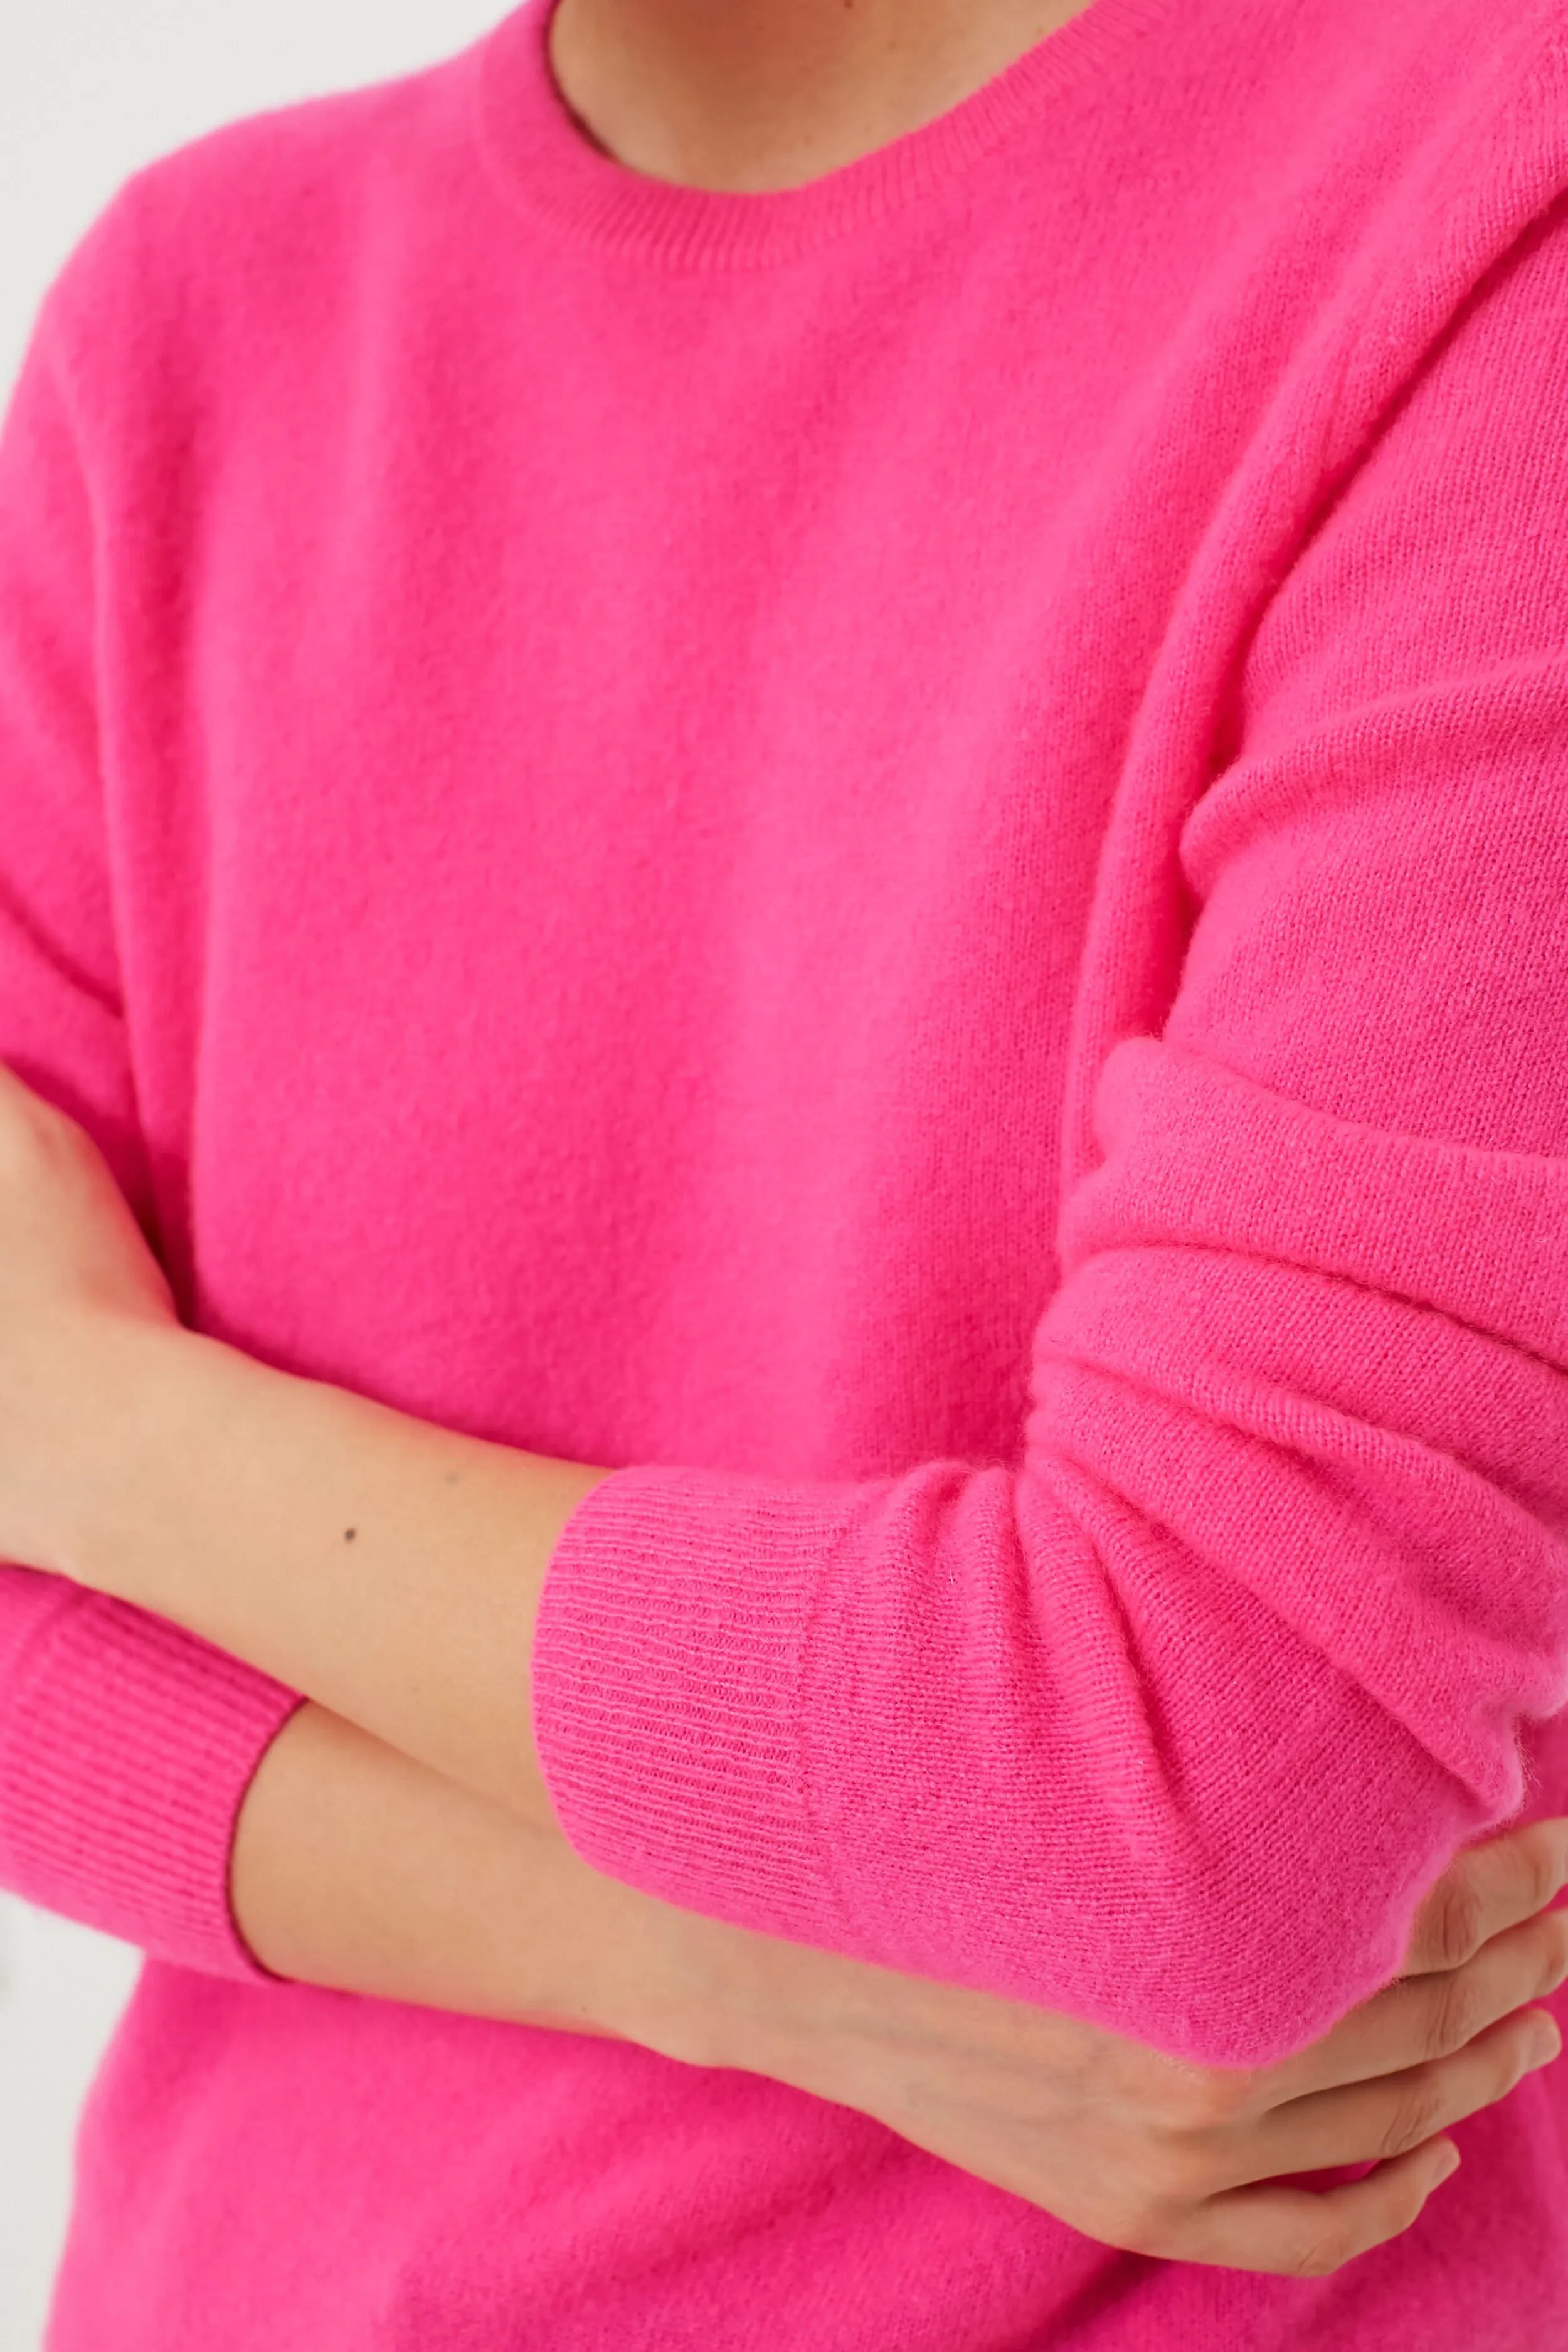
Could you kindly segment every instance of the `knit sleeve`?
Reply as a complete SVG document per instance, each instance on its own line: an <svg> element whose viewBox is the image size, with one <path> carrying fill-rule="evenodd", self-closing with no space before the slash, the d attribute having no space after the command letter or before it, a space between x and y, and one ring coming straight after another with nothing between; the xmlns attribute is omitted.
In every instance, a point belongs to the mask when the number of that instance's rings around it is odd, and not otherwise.
<svg viewBox="0 0 1568 2352"><path fill-rule="evenodd" d="M1177 990L1155 1027L1117 1039L1097 1072L1098 1161L1064 1203L1060 1284L1040 1319L1016 1465L924 1462L896 1476L825 1486L661 1465L626 1466L592 1492L565 1529L544 1591L534 1670L540 1751L563 1827L594 1865L681 1905L793 1939L1068 2011L1205 2063L1261 2063L1304 2044L1396 1971L1417 1901L1461 1845L1521 1809L1521 1731L1568 1702L1568 258L1562 229L1529 237L1379 417L1268 604L1240 665L1222 755L1171 837L1167 912L1187 940Z"/></svg>
<svg viewBox="0 0 1568 2352"><path fill-rule="evenodd" d="M44 1906L107 1931L164 1959L221 1974L264 1979L235 1932L227 1894L228 1853L239 1802L262 1753L296 1704L296 1695L163 1622L21 1566L0 1565L0 1884ZM93 668L96 562L91 503L72 431L68 395L56 366L47 303L0 434L0 1059L81 1122L98 1141L149 1231L153 1215L114 951L109 850L100 803Z"/></svg>

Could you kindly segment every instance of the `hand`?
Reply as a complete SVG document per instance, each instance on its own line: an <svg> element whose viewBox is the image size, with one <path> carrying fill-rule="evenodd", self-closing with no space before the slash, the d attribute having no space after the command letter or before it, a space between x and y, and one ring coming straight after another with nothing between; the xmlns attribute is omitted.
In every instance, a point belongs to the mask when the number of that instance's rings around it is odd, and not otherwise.
<svg viewBox="0 0 1568 2352"><path fill-rule="evenodd" d="M1315 2045L1273 2066L1247 2072L1193 2066L1072 2018L701 1922L686 1952L702 1990L674 2027L634 2018L631 2037L688 2063L742 2066L875 2117L919 2147L1038 2206L1094 2240L1146 2255L1268 2273L1321 2275L1405 2230L1458 2157L1443 2131L1502 2096L1560 2046L1551 2017L1528 2007L1568 1975L1568 1911L1543 1910L1568 1876L1568 1820L1502 1834L1460 1856L1422 1906L1402 1978L1353 2011ZM1370 2162L1378 2168L1363 2179L1315 2190L1282 2184L1279 2177Z"/></svg>
<svg viewBox="0 0 1568 2352"><path fill-rule="evenodd" d="M79 1125L39 1097L0 1064L0 1556L38 1568L65 1570L75 1504L92 1479L131 1374L127 1339L153 1326L177 1326L176 1311L166 1283L100 1153Z"/></svg>

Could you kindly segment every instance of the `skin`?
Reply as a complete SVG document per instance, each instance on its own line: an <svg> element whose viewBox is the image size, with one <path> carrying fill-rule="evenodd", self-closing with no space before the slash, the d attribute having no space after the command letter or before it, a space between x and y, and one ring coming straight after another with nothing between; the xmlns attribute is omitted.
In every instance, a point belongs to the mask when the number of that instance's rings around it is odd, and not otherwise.
<svg viewBox="0 0 1568 2352"><path fill-rule="evenodd" d="M682 1913L588 1871L561 1837L528 1731L527 1672L538 1591L560 1528L604 1473L476 1443L323 1385L281 1375L178 1325L166 1283L97 1150L81 1129L0 1068L0 1554L161 1613L286 1679L309 1697L268 1753L247 1800L236 1845L236 1915L258 1958L277 1973L345 1990L630 2040L683 2063L742 2067L874 2116L910 2140L1113 2246L1221 2266L1298 2274L1331 2270L1409 2226L1454 2159L1446 2126L1500 2097L1561 2046L1551 2018L1529 2007L1568 1972L1568 1916L1546 1907L1568 1874L1568 1822L1538 1825L1459 1863L1427 1902L1402 1979L1279 2066L1246 2072L1187 2065L1085 2021L808 1949ZM1286 2174L1384 2158L1373 2175L1321 2194L1278 2184Z"/></svg>
<svg viewBox="0 0 1568 2352"><path fill-rule="evenodd" d="M237 1825L231 1888L237 1925L259 1963L280 1976L342 1991L639 2043L679 2063L743 2068L875 2116L907 2139L1111 2245L1173 2259L1285 2274L1321 2274L1409 2227L1457 2158L1447 2127L1500 2098L1561 2046L1550 2016L1530 2006L1568 1976L1568 1914L1549 1907L1568 1876L1568 1821L1500 1835L1457 1859L1420 1910L1402 1977L1303 2053L1251 2072L1191 2066L1081 2021L787 1944L685 1913L592 1872L562 1838L531 1736L530 1671L538 1598L562 1530L607 1471L479 1444L319 1383L289 1379L178 1326L164 1280L89 1139L0 1067L0 1553L164 1615L307 1694L258 1769ZM1077 15L1088 0L561 0L552 26L552 68L585 136L630 170L694 187L743 194L800 186L943 114ZM1377 2166L1367 2179L1313 2194L1281 2177L1354 2162Z"/></svg>
<svg viewBox="0 0 1568 2352"><path fill-rule="evenodd" d="M647 176L712 191L755 193L788 189L835 171L947 112L1083 10L1089 0L561 0L552 24L551 59L563 96L590 137L613 157Z"/></svg>

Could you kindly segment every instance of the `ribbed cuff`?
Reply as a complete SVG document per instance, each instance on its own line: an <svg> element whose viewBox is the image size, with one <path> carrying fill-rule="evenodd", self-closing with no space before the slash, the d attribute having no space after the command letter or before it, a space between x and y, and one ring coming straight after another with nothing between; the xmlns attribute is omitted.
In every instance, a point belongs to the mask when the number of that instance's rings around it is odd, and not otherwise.
<svg viewBox="0 0 1568 2352"><path fill-rule="evenodd" d="M558 1540L542 1595L534 1647L534 1730L547 1782L567 1838L595 1868L679 1906L797 1941L840 1946L845 1927L811 1807L802 1685L814 1612L835 1557L879 1496L876 1486L792 1485L681 1468L624 1468L591 1490Z"/></svg>
<svg viewBox="0 0 1568 2352"><path fill-rule="evenodd" d="M0 1707L0 1870L8 1887L31 1901L130 1942L155 1958L209 1973L258 1982L273 1981L249 1955L234 1924L228 1887L230 1850L238 1807L262 1756L300 1701L297 1694L164 1621L94 1594L71 1590L39 1617L13 1666Z"/></svg>

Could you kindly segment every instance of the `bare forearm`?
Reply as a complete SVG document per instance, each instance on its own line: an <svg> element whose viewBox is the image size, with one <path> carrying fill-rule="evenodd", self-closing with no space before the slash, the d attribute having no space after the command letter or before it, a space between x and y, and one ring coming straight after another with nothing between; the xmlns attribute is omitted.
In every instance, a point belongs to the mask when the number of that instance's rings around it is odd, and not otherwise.
<svg viewBox="0 0 1568 2352"><path fill-rule="evenodd" d="M63 1568L79 1581L168 1618L280 1680L442 1776L542 1827L555 1827L532 1741L531 1675L534 1620L549 1559L572 1511L607 1472L487 1444L415 1419L331 1386L280 1374L226 1347L174 1329L129 1336L124 1364L112 1366L112 1470L84 1485Z"/></svg>
<svg viewBox="0 0 1568 2352"><path fill-rule="evenodd" d="M1447 2149L1432 2132L1499 2100L1553 2047L1528 2042L1542 2022L1525 2004L1563 1979L1568 1944L1537 1906L1562 1878L1561 1822L1519 1833L1512 1874L1455 1883L1426 1913L1441 1947L1458 1918L1478 1952L1458 1974L1421 1975L1447 1958L1412 1945L1409 1978L1354 2013L1321 2043L1264 2074L1229 2075L1180 2064L1076 2021L776 1941L673 1909L591 1872L554 1832L521 1825L318 1709L303 1708L273 1745L245 1805L235 1857L235 1909L257 1956L281 1975L338 1990L632 2042L688 2063L741 2067L874 2117L920 2147L1111 2244L1158 2256L1291 2274L1338 2263L1407 2227L1439 2178ZM1319 2197L1289 2186L1289 2176L1373 2164L1373 2175Z"/></svg>
<svg viewBox="0 0 1568 2352"><path fill-rule="evenodd" d="M264 1756L241 1808L231 1859L231 1898L239 1935L261 1967L289 1981L465 2015L627 2042L684 2063L742 2068L845 2100L836 2053L865 2015L896 2016L900 1997L930 1991L888 1971L687 1912L596 1873L573 1852L558 1827L535 1827L447 1780L331 1712L308 1702L291 1717Z"/></svg>
<svg viewBox="0 0 1568 2352"><path fill-rule="evenodd" d="M617 2039L658 2034L658 2018L678 2006L677 1954L687 1923L654 1900L597 1874L574 1854L557 1831L532 1827L440 1777L325 1709L307 1703L291 1717L263 1759L241 1811L232 1858L232 1898L238 1930L257 1960L281 1979L468 2015Z"/></svg>

